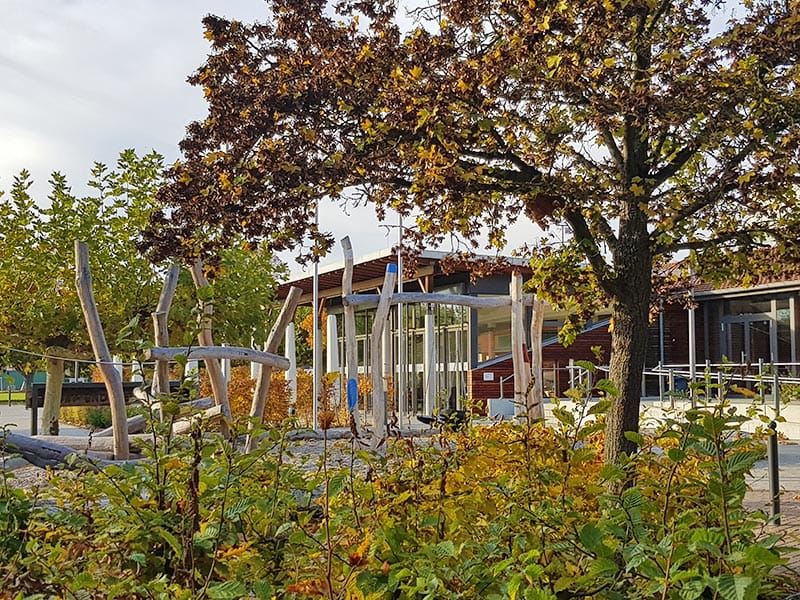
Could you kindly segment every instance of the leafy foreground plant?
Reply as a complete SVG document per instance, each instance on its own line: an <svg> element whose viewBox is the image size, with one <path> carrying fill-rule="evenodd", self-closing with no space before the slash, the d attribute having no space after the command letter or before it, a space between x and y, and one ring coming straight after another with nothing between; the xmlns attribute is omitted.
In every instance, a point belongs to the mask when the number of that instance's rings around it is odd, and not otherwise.
<svg viewBox="0 0 800 600"><path fill-rule="evenodd" d="M19 519L18 545L4 532L5 561L0 567L0 597L219 598L523 598L532 599L593 598L714 598L727 599L783 598L797 581L776 569L785 564L780 537L765 534L766 514L744 510L745 474L763 454L761 442L738 435L742 419L723 406L689 411L685 420L665 419L649 437L634 436L642 451L619 468L602 466L603 401L590 404L576 396L577 416L557 405L558 426L505 424L440 435L428 440L397 440L383 458L350 448L348 468L330 469L323 464L304 463L290 453L285 430L271 430L258 452L243 456L222 439L205 437L196 429L187 441L156 434L149 463L55 478L26 519ZM621 494L606 493L613 482L625 483Z"/></svg>

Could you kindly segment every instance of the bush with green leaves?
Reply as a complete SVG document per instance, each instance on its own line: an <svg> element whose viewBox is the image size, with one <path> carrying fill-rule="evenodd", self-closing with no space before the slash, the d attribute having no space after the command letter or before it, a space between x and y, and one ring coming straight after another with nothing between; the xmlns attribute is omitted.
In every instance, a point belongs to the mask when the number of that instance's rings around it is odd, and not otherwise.
<svg viewBox="0 0 800 600"><path fill-rule="evenodd" d="M257 451L245 456L223 438L204 435L198 427L187 439L170 436L167 424L156 424L148 459L138 464L84 470L54 479L37 504L26 508L17 494L11 498L21 512L21 535L2 537L2 544L18 544L0 567L0 590L72 597L222 598L501 598L718 599L781 598L799 582L781 568L786 562L782 538L767 533L768 515L744 509L745 475L763 454L763 440L739 434L743 418L724 405L704 407L663 419L652 433L631 436L641 451L616 467L602 464L605 400L590 402L576 392L577 412L555 405L556 425L503 423L421 438L390 441L384 455L370 453L344 441L336 451L351 464L340 469L299 458L288 441L286 428L269 430ZM593 393L612 390L603 381Z"/></svg>

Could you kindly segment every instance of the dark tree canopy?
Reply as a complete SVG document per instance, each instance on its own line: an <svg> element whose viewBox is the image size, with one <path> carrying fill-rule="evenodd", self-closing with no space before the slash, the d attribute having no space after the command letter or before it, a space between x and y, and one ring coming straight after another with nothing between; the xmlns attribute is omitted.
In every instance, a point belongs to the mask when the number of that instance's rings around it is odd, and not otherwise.
<svg viewBox="0 0 800 600"><path fill-rule="evenodd" d="M573 238L563 255L575 267L577 258L613 307L616 325L611 374L621 396L608 419L614 435L608 457L631 448L620 432L635 428L653 267L686 249L699 263L726 274L748 264L749 251L762 246L793 254L799 227L796 192L800 137L797 50L800 45L800 18L796 1L748 0L736 9L737 16L715 33L711 18L724 16L725 3L702 0L441 0L415 12L419 26L403 33L392 1L336 3L336 13L322 0L271 1L271 23L247 25L210 16L204 21L213 52L190 81L204 89L210 107L207 119L190 125L182 147L186 158L176 164L160 196L166 207L153 221L148 236L159 253L192 255L213 250L238 233L280 251L310 239L326 252L332 239L314 226L314 206L322 197L368 199L380 213L388 207L416 217L414 233L420 246L454 234L476 245L475 233L488 227L490 244L502 248L507 224L525 214L543 226L566 221Z"/></svg>

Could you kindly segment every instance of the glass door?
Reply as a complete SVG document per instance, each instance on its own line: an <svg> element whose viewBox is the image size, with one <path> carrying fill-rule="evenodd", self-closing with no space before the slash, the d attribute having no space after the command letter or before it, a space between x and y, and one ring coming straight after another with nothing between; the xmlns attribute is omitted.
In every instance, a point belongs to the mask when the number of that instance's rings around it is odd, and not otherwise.
<svg viewBox="0 0 800 600"><path fill-rule="evenodd" d="M735 363L757 363L760 359L766 362L772 362L777 350L774 346L774 341L776 337L775 322L770 318L760 315L756 316L740 316L724 318L722 322L722 328L723 354L731 361Z"/></svg>

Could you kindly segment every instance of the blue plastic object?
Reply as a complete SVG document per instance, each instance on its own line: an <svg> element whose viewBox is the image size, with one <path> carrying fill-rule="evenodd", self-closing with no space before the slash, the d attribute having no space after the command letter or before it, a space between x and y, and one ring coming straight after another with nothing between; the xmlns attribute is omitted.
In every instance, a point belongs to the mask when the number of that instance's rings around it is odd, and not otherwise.
<svg viewBox="0 0 800 600"><path fill-rule="evenodd" d="M348 411L350 412L354 411L357 406L358 398L358 391L357 380L350 378L347 382L347 401Z"/></svg>

